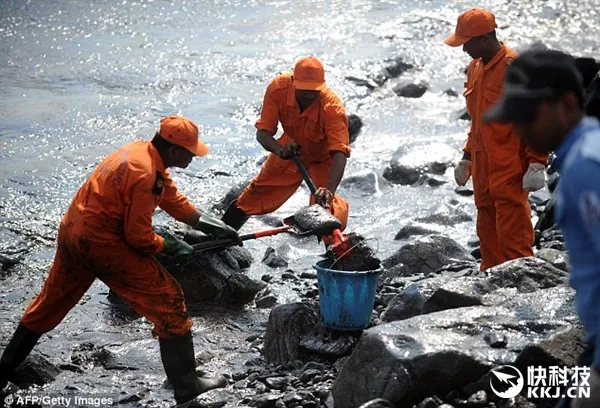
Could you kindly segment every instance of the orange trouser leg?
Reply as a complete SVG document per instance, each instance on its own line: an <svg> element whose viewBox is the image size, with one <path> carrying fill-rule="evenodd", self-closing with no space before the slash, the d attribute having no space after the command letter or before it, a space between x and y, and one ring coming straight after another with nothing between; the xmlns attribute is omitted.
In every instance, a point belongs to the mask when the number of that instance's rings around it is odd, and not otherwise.
<svg viewBox="0 0 600 408"><path fill-rule="evenodd" d="M59 230L57 249L49 274L40 293L28 306L21 320L23 325L35 333L42 334L54 329L77 303L89 288L95 279L94 275L77 262L71 254L65 229L62 225Z"/></svg>
<svg viewBox="0 0 600 408"><path fill-rule="evenodd" d="M490 195L489 186L489 162L486 153L482 151L472 152L472 175L475 203L477 210L477 219L476 226L477 232L480 242L481 259L480 272L505 261L498 240L497 222L496 210L494 201Z"/></svg>
<svg viewBox="0 0 600 408"><path fill-rule="evenodd" d="M302 178L298 172L293 161L282 160L274 154L270 154L257 177L255 177L238 198L237 202L237 206L248 215L258 215L267 214L275 211L279 208L291 197L301 184Z"/></svg>
<svg viewBox="0 0 600 408"><path fill-rule="evenodd" d="M145 317L154 324L153 334L162 338L170 338L186 334L192 328L192 323L188 315L183 292L179 284L153 256L142 254L123 243L117 246L98 246L82 256L83 260L91 265L96 276L110 288L139 314Z"/></svg>

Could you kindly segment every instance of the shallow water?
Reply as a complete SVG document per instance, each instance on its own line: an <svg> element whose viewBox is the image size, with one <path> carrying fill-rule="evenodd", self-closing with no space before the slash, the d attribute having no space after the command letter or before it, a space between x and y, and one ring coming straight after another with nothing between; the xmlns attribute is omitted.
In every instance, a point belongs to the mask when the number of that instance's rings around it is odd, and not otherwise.
<svg viewBox="0 0 600 408"><path fill-rule="evenodd" d="M406 146L415 162L459 156L469 123L455 120L455 112L464 106L463 98L443 95L450 87L461 92L468 55L444 45L442 39L453 31L457 13L475 5L488 8L496 13L500 37L517 50L537 41L582 56L600 57L600 42L597 35L600 19L596 0L514 2L509 0L457 1L189 1L1 1L0 6L0 253L20 253L25 261L3 277L0 293L0 334L3 339L11 334L24 307L40 288L53 255L57 225L73 194L102 157L124 143L153 136L160 116L176 113L191 117L201 126L201 137L211 148L208 158L196 159L188 169L171 171L179 187L200 207L209 209L231 186L260 170L256 163L264 154L254 137L253 127L267 82L277 73L291 69L297 57L314 53L325 63L328 83L344 99L348 112L358 114L365 124L353 149L346 176L372 171L380 174L398 148ZM142 405L164 405L171 393L159 387L163 377L156 340L151 339L148 322L121 317L106 302L107 288L98 282L52 335L45 337L39 348L55 364L67 361L74 346L83 342L124 344L140 367L127 373L98 369L71 376L68 372L50 387L59 391L71 380L84 390L91 388L102 392L123 391L142 394ZM451 167L443 177L449 182L437 188L378 185L376 195L349 188L339 190L351 203L350 229L374 238L382 260L402 244L393 240L396 232L409 221L439 212L463 211L475 217L472 198L455 195ZM248 356L247 333L263 331L268 312L251 309L246 312L204 311L194 320L196 350L211 349L217 357L204 368L208 371L236 371ZM250 273L255 279L266 273L281 274L259 263L267 245L276 248L290 259L290 267L298 271L309 269L322 249L313 238L300 240L284 235L245 244L256 257ZM371 92L344 78L373 76L397 56L417 68ZM427 81L431 89L420 99L402 99L393 94L392 87L403 78ZM441 230L464 245L474 233L474 222L463 222ZM275 215L285 217L308 201L308 190L302 187ZM271 285L281 302L297 300L297 294L284 285ZM266 226L255 218L244 227L245 232ZM178 227L161 213L155 222ZM231 346L223 348L224 339L231 339Z"/></svg>

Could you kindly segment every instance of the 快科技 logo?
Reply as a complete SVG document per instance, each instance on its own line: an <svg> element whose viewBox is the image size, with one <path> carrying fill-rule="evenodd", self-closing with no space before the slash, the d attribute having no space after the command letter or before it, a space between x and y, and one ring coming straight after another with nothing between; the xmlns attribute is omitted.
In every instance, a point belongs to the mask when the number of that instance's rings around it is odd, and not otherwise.
<svg viewBox="0 0 600 408"><path fill-rule="evenodd" d="M491 389L498 397L508 399L513 398L520 394L524 387L524 377L518 369L509 365L505 365L493 369L491 372L490 381L490 385Z"/></svg>

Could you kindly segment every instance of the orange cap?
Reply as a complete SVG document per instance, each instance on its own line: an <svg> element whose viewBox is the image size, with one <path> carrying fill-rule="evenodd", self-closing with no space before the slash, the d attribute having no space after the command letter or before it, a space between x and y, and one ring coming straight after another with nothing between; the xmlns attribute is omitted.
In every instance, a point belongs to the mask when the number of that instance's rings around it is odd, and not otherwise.
<svg viewBox="0 0 600 408"><path fill-rule="evenodd" d="M444 41L447 45L454 47L462 46L472 38L487 34L495 30L496 26L495 17L490 11L474 8L463 12L458 18L456 26L455 33L446 38Z"/></svg>
<svg viewBox="0 0 600 408"><path fill-rule="evenodd" d="M298 60L294 68L293 75L293 82L296 89L303 90L313 90L320 91L326 89L325 76L323 64L316 58L311 56L312 57L305 57Z"/></svg>
<svg viewBox="0 0 600 408"><path fill-rule="evenodd" d="M198 139L198 127L192 120L180 116L173 115L162 118L160 122L160 128L159 133L162 138L176 145L183 147L196 156L205 156L208 152L208 147Z"/></svg>

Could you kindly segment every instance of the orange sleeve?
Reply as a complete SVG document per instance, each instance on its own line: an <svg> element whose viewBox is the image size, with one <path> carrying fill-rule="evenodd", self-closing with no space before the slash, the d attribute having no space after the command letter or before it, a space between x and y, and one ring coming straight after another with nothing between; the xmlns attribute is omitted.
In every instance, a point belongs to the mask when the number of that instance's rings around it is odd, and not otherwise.
<svg viewBox="0 0 600 408"><path fill-rule="evenodd" d="M140 177L128 186L125 196L126 205L124 219L124 231L126 241L133 247L144 253L158 253L162 251L164 244L164 238L154 233L152 227L152 216L156 208L156 196L152 192L154 181L149 179L149 177Z"/></svg>
<svg viewBox="0 0 600 408"><path fill-rule="evenodd" d="M278 89L275 83L276 79L274 79L267 88L263 101L260 118L256 121L255 127L259 130L264 130L276 134L279 120L279 109L274 95L276 90Z"/></svg>
<svg viewBox="0 0 600 408"><path fill-rule="evenodd" d="M163 197L159 207L165 211L175 219L181 222L192 213L196 211L196 207L192 204L186 196L179 192L179 191L167 171L164 176L165 176L163 191Z"/></svg>
<svg viewBox="0 0 600 408"><path fill-rule="evenodd" d="M528 164L535 163L540 163L546 165L548 160L548 154L542 154L537 152L533 150L528 146L525 147L525 152Z"/></svg>
<svg viewBox="0 0 600 408"><path fill-rule="evenodd" d="M330 104L323 110L325 111L324 120L325 133L327 138L329 152L338 151L344 153L345 157L350 157L351 149L349 145L349 140L348 119L344 107L340 104Z"/></svg>

